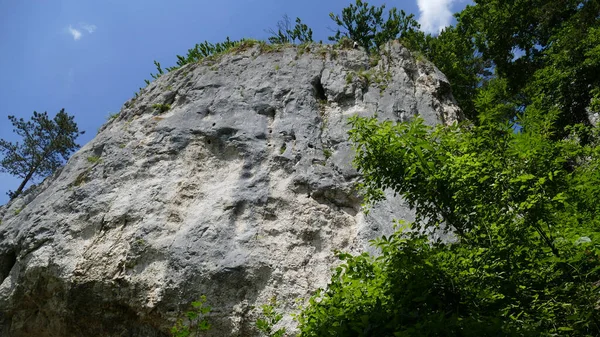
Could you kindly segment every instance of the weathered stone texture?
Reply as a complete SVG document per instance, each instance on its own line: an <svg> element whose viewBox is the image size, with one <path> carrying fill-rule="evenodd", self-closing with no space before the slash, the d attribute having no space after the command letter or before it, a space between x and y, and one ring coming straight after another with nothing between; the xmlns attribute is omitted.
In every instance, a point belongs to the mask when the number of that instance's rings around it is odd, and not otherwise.
<svg viewBox="0 0 600 337"><path fill-rule="evenodd" d="M288 47L278 51L263 51L256 47L187 66L159 78L134 99L127 102L117 118L106 123L95 138L74 155L62 169L38 187L0 209L0 336L166 336L178 313L201 294L206 294L213 311L210 316L215 336L254 336L252 307L265 303L274 295L289 313L296 309L296 299L309 297L315 289L326 286L332 268L337 262L332 250L361 251L369 248L368 240L392 231L392 218L412 218L412 214L398 198L376 205L366 217L354 189L358 176L351 164L353 153L347 138L347 118L356 114L400 121L419 114L430 124L457 121L459 112L444 76L427 62L417 62L408 50L396 43L387 46L376 66L362 50L333 50L331 46L309 45L308 50ZM162 114L152 107L156 104L170 104L171 108ZM293 328L294 322L287 317L282 324Z"/></svg>

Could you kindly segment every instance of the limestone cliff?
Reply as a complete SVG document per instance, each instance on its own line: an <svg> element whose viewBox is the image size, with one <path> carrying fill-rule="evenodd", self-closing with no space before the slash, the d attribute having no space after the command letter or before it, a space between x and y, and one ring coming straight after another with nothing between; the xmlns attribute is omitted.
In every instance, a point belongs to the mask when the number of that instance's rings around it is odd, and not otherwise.
<svg viewBox="0 0 600 337"><path fill-rule="evenodd" d="M388 44L377 59L360 50L346 50L320 45L266 49L258 45L195 64L189 64L152 82L137 98L127 101L117 117L104 125L94 139L78 151L61 170L18 199L0 208L0 336L168 336L177 314L201 294L206 294L213 311L210 315L213 336L254 336L252 306L257 306L276 296L286 312L293 312L297 299L309 297L317 288L326 286L336 260L333 249L358 252L368 248L368 240L392 231L392 218L411 218L410 210L397 199L380 203L365 217L354 189L358 176L351 164L353 153L347 138L347 118L355 114L399 121L420 115L429 123L450 123L460 118L446 79L433 65L418 60L398 43ZM281 323L293 329L294 322L288 317Z"/></svg>

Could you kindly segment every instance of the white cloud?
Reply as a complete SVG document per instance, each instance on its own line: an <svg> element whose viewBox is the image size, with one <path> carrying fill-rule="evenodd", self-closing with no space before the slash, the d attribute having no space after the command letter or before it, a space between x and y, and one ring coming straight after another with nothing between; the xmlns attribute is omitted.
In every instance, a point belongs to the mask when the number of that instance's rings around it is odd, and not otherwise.
<svg viewBox="0 0 600 337"><path fill-rule="evenodd" d="M424 32L429 33L437 34L445 27L450 25L452 21L452 16L453 14L450 7L455 0L417 0L417 4L420 12L419 23L421 24L421 28Z"/></svg>
<svg viewBox="0 0 600 337"><path fill-rule="evenodd" d="M73 28L71 24L68 27L68 32L72 35L74 40L78 40L82 38L84 33L86 32L89 34L91 34L95 32L97 28L98 27L92 24L82 23L77 24L77 28Z"/></svg>
<svg viewBox="0 0 600 337"><path fill-rule="evenodd" d="M96 26L92 24L80 23L81 28L82 28L90 33L90 34L96 31L97 27Z"/></svg>
<svg viewBox="0 0 600 337"><path fill-rule="evenodd" d="M74 28L70 25L69 25L68 29L70 34L73 36L74 40L79 40L81 38L82 34L80 31Z"/></svg>

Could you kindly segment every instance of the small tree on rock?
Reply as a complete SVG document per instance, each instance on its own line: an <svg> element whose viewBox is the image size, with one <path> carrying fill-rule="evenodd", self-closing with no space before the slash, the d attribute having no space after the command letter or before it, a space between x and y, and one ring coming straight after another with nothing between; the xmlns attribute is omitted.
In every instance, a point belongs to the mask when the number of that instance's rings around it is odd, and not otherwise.
<svg viewBox="0 0 600 337"><path fill-rule="evenodd" d="M33 116L30 121L26 121L22 118L18 119L14 116L8 117L14 127L14 132L22 138L22 143L17 142L12 143L0 138L0 151L3 155L0 161L0 172L5 172L24 179L15 192L9 191L8 195L12 199L20 195L28 182L35 177L45 177L51 174L62 165L64 160L67 160L71 153L80 147L74 142L78 136L84 132L80 132L74 120L74 116L70 116L62 109L52 120L48 117L47 112L41 113L33 112Z"/></svg>
<svg viewBox="0 0 600 337"><path fill-rule="evenodd" d="M408 34L417 30L420 26L412 14L408 15L402 10L398 11L395 7L389 11L387 20L385 20L383 15L385 4L379 7L371 6L366 2L360 0L356 0L356 5L351 4L347 7L343 9L341 17L333 13L330 13L330 18L345 31L338 29L334 36L329 37L329 41L338 41L343 37L349 38L356 42L367 51L376 50L385 43L393 39L405 37Z"/></svg>

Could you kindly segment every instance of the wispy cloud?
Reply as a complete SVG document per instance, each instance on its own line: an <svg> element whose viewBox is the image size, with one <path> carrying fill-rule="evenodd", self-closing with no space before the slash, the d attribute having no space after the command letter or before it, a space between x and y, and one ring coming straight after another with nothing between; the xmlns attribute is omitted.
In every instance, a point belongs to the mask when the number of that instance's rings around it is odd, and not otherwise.
<svg viewBox="0 0 600 337"><path fill-rule="evenodd" d="M89 34L91 34L95 32L97 28L98 27L92 24L83 23L79 23L75 29L72 25L67 26L68 31L72 36L75 41L79 40L83 37L83 33L86 32Z"/></svg>
<svg viewBox="0 0 600 337"><path fill-rule="evenodd" d="M419 23L421 24L421 28L424 32L436 34L440 32L445 27L451 25L452 17L451 5L457 0L417 0L417 4L420 12Z"/></svg>
<svg viewBox="0 0 600 337"><path fill-rule="evenodd" d="M97 28L96 26L92 24L80 23L80 26L85 30L89 32L87 33L91 33L90 34L95 32Z"/></svg>
<svg viewBox="0 0 600 337"><path fill-rule="evenodd" d="M82 37L82 32L74 28L70 25L69 25L68 29L69 33L73 36L73 39L77 41L78 40Z"/></svg>

